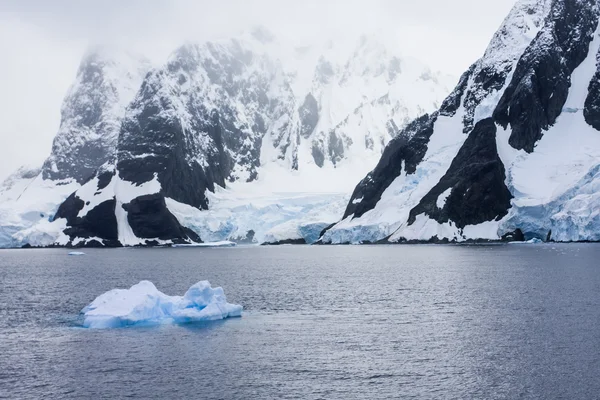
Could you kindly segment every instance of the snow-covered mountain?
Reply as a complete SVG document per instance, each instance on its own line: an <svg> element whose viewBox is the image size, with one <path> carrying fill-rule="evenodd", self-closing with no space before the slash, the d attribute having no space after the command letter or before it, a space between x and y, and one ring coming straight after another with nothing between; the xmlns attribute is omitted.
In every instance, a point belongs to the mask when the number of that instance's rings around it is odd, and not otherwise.
<svg viewBox="0 0 600 400"><path fill-rule="evenodd" d="M315 241L323 230L340 218L356 178L373 168L387 143L411 120L424 112L436 109L449 91L450 78L435 72L415 60L395 54L375 38L363 36L358 42L340 44L329 42L310 48L290 48L276 41L270 33L259 29L236 38L214 42L185 44L175 51L165 64L146 73L146 62L114 63L97 61L97 54L86 55L74 86L63 106L63 124L39 180L45 185L56 186L55 182L69 182L69 192L60 191L65 202L46 212L42 221L11 233L12 244L89 246L139 245L207 240L274 241Z"/></svg>
<svg viewBox="0 0 600 400"><path fill-rule="evenodd" d="M0 188L0 247L13 247L31 243L38 245L50 245L54 243L61 231L61 224L51 224L52 220L59 206L70 194L95 175L101 166L115 159L118 134L126 106L133 98L150 66L145 58L122 50L96 47L87 52L82 60L75 81L63 101L61 125L55 138L51 153L42 168L34 167L21 168L3 182Z"/></svg>
<svg viewBox="0 0 600 400"><path fill-rule="evenodd" d="M61 109L61 124L53 143L51 155L45 162L42 170L44 179L49 180L73 179L82 184L93 176L99 167L114 158L121 122L124 116L126 107L133 99L145 75L150 68L150 63L143 57L122 50L94 47L85 54L81 62L76 79L66 96Z"/></svg>
<svg viewBox="0 0 600 400"><path fill-rule="evenodd" d="M436 112L414 120L387 146L379 163L356 187L345 212L344 219L326 232L321 240L326 243L433 241L495 240L520 238L565 241L600 240L600 52L599 4L594 0L519 0L491 42L483 57L463 75L457 87Z"/></svg>

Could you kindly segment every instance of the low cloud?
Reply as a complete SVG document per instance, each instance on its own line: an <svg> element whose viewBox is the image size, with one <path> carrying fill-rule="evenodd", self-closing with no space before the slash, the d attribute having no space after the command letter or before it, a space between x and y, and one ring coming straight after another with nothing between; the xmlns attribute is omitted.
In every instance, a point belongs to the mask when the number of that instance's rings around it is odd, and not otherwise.
<svg viewBox="0 0 600 400"><path fill-rule="evenodd" d="M402 54L418 58L435 69L458 75L482 54L489 40L513 4L515 0L422 0L418 2L402 0L310 0L302 1L280 0L225 0L220 2L188 0L141 0L92 2L75 0L5 0L0 5L0 52L4 61L0 64L0 137L2 144L0 163L0 180L22 164L40 164L50 151L52 139L59 127L61 102L75 76L79 60L88 45L98 43L113 43L133 48L159 62L180 44L187 40L203 41L232 35L261 24L271 31L281 40L291 45L312 43L327 38L346 38L366 33L376 33Z"/></svg>

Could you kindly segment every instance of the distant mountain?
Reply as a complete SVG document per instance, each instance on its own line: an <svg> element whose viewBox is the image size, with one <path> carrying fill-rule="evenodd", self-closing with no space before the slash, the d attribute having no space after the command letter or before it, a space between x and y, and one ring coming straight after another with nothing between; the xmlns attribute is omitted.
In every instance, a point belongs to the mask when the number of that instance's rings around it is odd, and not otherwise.
<svg viewBox="0 0 600 400"><path fill-rule="evenodd" d="M599 4L592 0L522 0L517 3L492 40L484 56L466 71L456 88L436 112L414 120L387 146L379 163L357 186L347 206L343 220L327 231L321 240L326 243L495 240L530 239L565 241L600 241L600 53Z"/></svg>
<svg viewBox="0 0 600 400"><path fill-rule="evenodd" d="M373 37L363 37L356 43L340 45L329 42L310 48L289 48L277 42L276 38L261 28L234 39L198 44L188 43L176 50L164 65L149 70L148 63L139 57L112 56L107 50L89 52L83 60L76 82L63 104L63 120L52 151L36 181L24 193L33 192L31 188L69 186L54 190L65 201L43 209L44 219L36 223L20 223L11 232L12 244L88 246L152 245L194 241L231 239L258 242L283 239L292 234L294 240L315 241L323 229L341 217L348 192L358 173L365 173L374 166L388 142L412 119L439 106L453 79L435 72L415 60L397 55ZM261 206L242 214L223 211L226 204L244 205L246 193L261 191L264 205L274 211L267 220L255 216L264 212ZM38 210L32 204L19 205L3 200L5 209ZM321 194L323 186L335 194Z"/></svg>

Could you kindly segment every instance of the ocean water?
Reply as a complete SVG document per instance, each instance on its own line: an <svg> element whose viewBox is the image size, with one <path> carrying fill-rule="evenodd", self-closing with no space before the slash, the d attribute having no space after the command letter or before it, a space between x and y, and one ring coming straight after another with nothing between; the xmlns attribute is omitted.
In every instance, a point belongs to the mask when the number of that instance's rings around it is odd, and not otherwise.
<svg viewBox="0 0 600 400"><path fill-rule="evenodd" d="M85 256L69 258L67 250L0 250L0 398L15 399L130 399L377 399L400 398L473 399L600 399L600 244L551 245L419 246L265 247L87 250ZM224 289L229 301L245 306L244 317L211 323L105 330L84 330L79 311L98 295L114 288L126 288L146 278L167 294L182 294L195 282L206 279Z"/></svg>

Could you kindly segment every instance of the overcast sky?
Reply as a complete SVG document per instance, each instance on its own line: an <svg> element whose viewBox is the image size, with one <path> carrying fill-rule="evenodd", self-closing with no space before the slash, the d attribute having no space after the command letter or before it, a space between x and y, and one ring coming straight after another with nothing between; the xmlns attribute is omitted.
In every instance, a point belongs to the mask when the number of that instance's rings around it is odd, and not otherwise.
<svg viewBox="0 0 600 400"><path fill-rule="evenodd" d="M88 45L98 43L116 43L126 46L132 46L159 62L185 40L205 40L231 35L257 25L264 25L284 41L307 43L326 37L336 37L375 32L391 39L400 53L418 58L435 69L459 76L473 61L481 56L491 37L516 0L207 0L0 0L0 181L22 164L40 164L50 151L52 140L59 126L61 101L75 76L79 60Z"/></svg>

